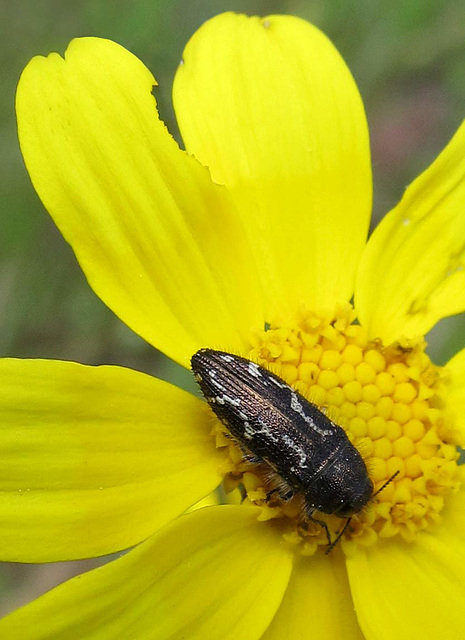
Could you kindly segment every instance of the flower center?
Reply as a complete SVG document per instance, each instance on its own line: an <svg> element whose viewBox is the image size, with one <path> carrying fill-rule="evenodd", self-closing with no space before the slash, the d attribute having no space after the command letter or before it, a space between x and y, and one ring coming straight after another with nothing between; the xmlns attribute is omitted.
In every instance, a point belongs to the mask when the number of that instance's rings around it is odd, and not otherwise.
<svg viewBox="0 0 465 640"><path fill-rule="evenodd" d="M408 341L385 346L379 341L368 341L363 327L353 324L354 312L348 306L331 322L324 321L309 313L302 313L292 324L275 326L254 335L247 357L270 369L312 402L343 428L364 459L376 495L360 513L352 517L340 542L347 552L352 544L371 545L379 539L398 535L411 542L418 532L435 523L444 504L444 497L459 486L457 444L451 419L443 410L441 369L432 364L424 349L427 343ZM228 450L230 466L224 482L227 493L236 490L237 498L261 506L260 520L279 519L286 541L297 545L303 554L310 555L328 542L324 528L304 515L302 496L298 495L287 501L272 491L271 472L246 460L240 448L223 434L223 427L218 423L214 429L218 445ZM324 521L334 537L345 523L339 518L317 513L316 518Z"/></svg>

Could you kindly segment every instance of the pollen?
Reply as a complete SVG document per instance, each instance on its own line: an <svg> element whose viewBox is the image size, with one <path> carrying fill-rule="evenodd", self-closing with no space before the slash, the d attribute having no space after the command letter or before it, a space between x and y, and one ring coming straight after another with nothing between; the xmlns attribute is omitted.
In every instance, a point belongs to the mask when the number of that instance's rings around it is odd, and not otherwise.
<svg viewBox="0 0 465 640"><path fill-rule="evenodd" d="M425 341L411 341L384 345L378 340L369 340L363 328L354 322L354 311L348 306L331 321L322 320L309 313L304 313L287 325L272 326L252 336L250 352L243 355L279 376L342 427L363 458L374 487L374 496L367 506L352 518L341 539L341 546L349 554L355 545L369 546L381 539L397 537L409 542L414 541L418 532L435 526L449 494L458 490L461 475L454 425L443 400L445 384L444 372L432 363L425 351ZM250 459L230 440L219 437L221 430L219 425L215 431L219 444L230 451L230 466L224 482L227 491L240 486L244 501L258 505L263 510L259 520L276 520L282 528L285 541L299 549L302 554L309 555L325 549L328 543L326 532L318 522L304 518L302 497L283 498L285 493L271 471ZM324 521L334 539L346 522L340 518L319 514L314 519Z"/></svg>

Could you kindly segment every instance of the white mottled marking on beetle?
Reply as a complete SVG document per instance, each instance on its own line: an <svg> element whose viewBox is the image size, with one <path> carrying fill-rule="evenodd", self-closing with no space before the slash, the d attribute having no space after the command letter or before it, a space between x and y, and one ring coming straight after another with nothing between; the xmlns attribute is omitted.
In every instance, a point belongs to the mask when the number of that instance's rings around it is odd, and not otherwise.
<svg viewBox="0 0 465 640"><path fill-rule="evenodd" d="M218 404L223 405L228 404L236 408L240 406L241 402L242 401L238 398L234 398L230 396L225 393L223 393L223 394L215 396L214 401Z"/></svg>
<svg viewBox="0 0 465 640"><path fill-rule="evenodd" d="M307 456L300 445L294 441L291 437L286 434L282 434L282 437L286 445L296 453L299 457L299 462L300 468L306 468Z"/></svg>
<svg viewBox="0 0 465 640"><path fill-rule="evenodd" d="M286 388L290 389L289 385L285 384L287 383L282 383L274 377L271 376L267 379L271 382L276 386L282 389Z"/></svg>
<svg viewBox="0 0 465 640"><path fill-rule="evenodd" d="M216 381L212 381L212 388L216 391L218 391L222 393L225 391L225 387L218 382Z"/></svg>
<svg viewBox="0 0 465 640"><path fill-rule="evenodd" d="M211 387L216 391L223 392L226 390L226 387L218 381L217 376L217 372L214 370L209 370L208 373L210 380Z"/></svg>
<svg viewBox="0 0 465 640"><path fill-rule="evenodd" d="M279 442L279 438L277 438L267 423L259 419L258 420L259 425L260 424L261 428L260 429L256 429L255 428L254 435L264 435L271 441L276 443Z"/></svg>
<svg viewBox="0 0 465 640"><path fill-rule="evenodd" d="M250 440L253 438L256 432L247 420L244 420L244 434L243 434L245 439Z"/></svg>
<svg viewBox="0 0 465 640"><path fill-rule="evenodd" d="M332 434L331 430L322 429L317 426L310 416L307 415L297 397L296 393L292 391L291 396L291 409L298 413L310 427L312 429L318 433L318 434L323 436Z"/></svg>
<svg viewBox="0 0 465 640"><path fill-rule="evenodd" d="M259 365L253 362L249 362L248 369L249 374L253 377L257 378L261 378L262 374L260 370ZM266 385L266 382L263 382L264 385Z"/></svg>
<svg viewBox="0 0 465 640"><path fill-rule="evenodd" d="M233 357L227 354L221 354L219 357L225 362L230 363L234 361Z"/></svg>
<svg viewBox="0 0 465 640"><path fill-rule="evenodd" d="M239 407L241 403L241 400L238 398L234 398L226 394L223 394L223 401L235 407Z"/></svg>

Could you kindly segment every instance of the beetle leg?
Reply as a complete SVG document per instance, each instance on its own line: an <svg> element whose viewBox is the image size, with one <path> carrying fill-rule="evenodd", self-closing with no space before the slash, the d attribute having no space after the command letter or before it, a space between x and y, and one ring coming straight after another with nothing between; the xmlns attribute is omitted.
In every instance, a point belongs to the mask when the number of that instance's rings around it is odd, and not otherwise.
<svg viewBox="0 0 465 640"><path fill-rule="evenodd" d="M290 500L294 495L294 490L285 483L281 483L281 484L274 488L269 491L266 496L266 502L268 503L274 494L278 494L279 498L284 501Z"/></svg>
<svg viewBox="0 0 465 640"><path fill-rule="evenodd" d="M328 549L330 550L332 549L334 545L331 539L331 536L326 522L317 518L313 517L314 510L312 509L308 509L307 512L307 516L310 521L315 523L321 526L324 530L326 534L328 542Z"/></svg>
<svg viewBox="0 0 465 640"><path fill-rule="evenodd" d="M337 535L337 536L333 542L328 545L328 547L325 552L325 555L328 555L335 547L348 527L350 523L352 517L348 517L344 525Z"/></svg>

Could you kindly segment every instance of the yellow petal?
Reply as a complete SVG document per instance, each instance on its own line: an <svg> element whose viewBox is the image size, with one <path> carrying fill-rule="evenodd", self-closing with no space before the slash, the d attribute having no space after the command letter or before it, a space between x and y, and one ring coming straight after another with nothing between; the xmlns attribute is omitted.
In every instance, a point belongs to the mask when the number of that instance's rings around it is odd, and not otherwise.
<svg viewBox="0 0 465 640"><path fill-rule="evenodd" d="M455 424L460 433L459 441L463 447L465 444L465 348L454 356L445 366L446 374L446 380L448 384L446 399L448 407L452 410L455 420Z"/></svg>
<svg viewBox="0 0 465 640"><path fill-rule="evenodd" d="M346 301L352 296L356 265L365 241L371 208L371 176L368 133L362 102L352 76L335 48L320 31L303 20L290 16L249 17L227 13L214 18L203 25L188 44L176 76L173 92L175 109L187 150L210 168L215 181L227 185L234 197L253 246L267 295L268 318L295 310L303 303L320 312L332 311L335 304Z"/></svg>
<svg viewBox="0 0 465 640"><path fill-rule="evenodd" d="M64 60L56 54L34 58L25 69L18 86L17 103L19 138L27 167L36 190L65 237L72 246L91 285L104 302L126 323L149 342L186 366L190 355L203 345L227 345L231 349L241 350L248 339L251 326L262 323L254 271L243 234L226 190L211 183L208 171L179 148L157 116L152 90L155 80L139 60L123 48L109 41L93 38L83 38L71 42Z"/></svg>
<svg viewBox="0 0 465 640"><path fill-rule="evenodd" d="M183 517L125 556L103 567L71 580L0 622L0 637L13 640L120 640L127 638L133 640L218 640L259 639L279 605L291 571L292 557L279 542L280 538L270 526L256 521L256 508L224 506L200 509Z"/></svg>
<svg viewBox="0 0 465 640"><path fill-rule="evenodd" d="M465 123L459 129L448 145L431 166L408 187L402 200L384 219L373 233L363 255L357 281L355 301L360 320L372 338L381 338L387 344L403 336L413 338L425 334L439 319L465 310L465 164L463 160L465 153Z"/></svg>
<svg viewBox="0 0 465 640"><path fill-rule="evenodd" d="M394 542L377 545L366 552L359 553L347 561L348 572L356 609L361 627L366 637L381 640L410 640L417 637L426 640L455 640L463 636L463 605L465 601L465 578L462 561L465 557L465 495L462 491L455 496L448 496L448 508L442 526L438 526L429 533L422 533L413 544Z"/></svg>
<svg viewBox="0 0 465 640"><path fill-rule="evenodd" d="M354 610L344 562L337 552L328 557L320 554L314 557L296 559L289 584L281 606L262 640L282 640L286 638L294 640L306 640L311 637L320 640L332 640L342 638L346 640L363 640Z"/></svg>
<svg viewBox="0 0 465 640"><path fill-rule="evenodd" d="M209 418L206 414L206 405L189 394L164 382L140 373L117 367L90 367L68 362L0 359L0 556L2 560L40 562L96 556L131 546L149 536L161 526L207 494L219 483L219 458L209 431Z"/></svg>

